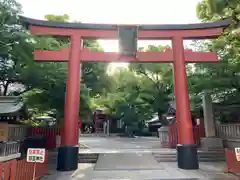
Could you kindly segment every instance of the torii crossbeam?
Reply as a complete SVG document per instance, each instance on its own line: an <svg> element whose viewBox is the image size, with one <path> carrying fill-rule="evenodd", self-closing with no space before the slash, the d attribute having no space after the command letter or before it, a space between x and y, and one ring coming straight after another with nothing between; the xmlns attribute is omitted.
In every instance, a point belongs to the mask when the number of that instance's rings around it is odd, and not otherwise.
<svg viewBox="0 0 240 180"><path fill-rule="evenodd" d="M68 61L68 75L64 118L64 131L62 144L58 151L58 164L57 169L60 171L69 171L77 169L78 149L78 128L80 85L80 62L121 62L125 61L130 62L173 63L174 77L174 88L176 99L177 118L179 145L177 146L178 160L178 167L184 169L199 169L197 153L197 148L194 143L187 82L186 69L185 64L193 62L218 62L217 55L211 52L193 52L189 50L184 50L183 43L183 39L198 39L215 38L219 36L223 31L230 24L231 20L225 20L216 22L195 24L179 25L132 25L128 28L120 29L124 26L114 25L54 22L37 20L21 17L20 19L30 30L33 35L43 35L66 36L70 37L70 48L57 51L41 51L37 50L33 53L36 61ZM91 52L91 51L82 47L82 38L114 39L119 38L119 34L126 32L131 37L131 44L125 53L126 56L122 56L124 53ZM132 51L137 48L133 38L138 39L148 39L153 40L168 39L172 41L172 49L164 52L136 52ZM120 43L127 45L125 39Z"/></svg>
<svg viewBox="0 0 240 180"><path fill-rule="evenodd" d="M121 58L120 54L119 53L111 52L92 52L88 49L86 48L81 51L81 59L80 57L81 62L124 62L155 63L159 62L166 63L174 63L173 52L171 49L167 50L164 52L137 52L137 58L131 57L127 57ZM38 61L69 61L70 57L70 49L68 48L64 48L59 51L35 50L34 55L35 60ZM210 63L217 62L218 62L218 59L216 53L210 52L193 52L192 50L188 49L189 50L185 50L184 54L186 63L208 62Z"/></svg>

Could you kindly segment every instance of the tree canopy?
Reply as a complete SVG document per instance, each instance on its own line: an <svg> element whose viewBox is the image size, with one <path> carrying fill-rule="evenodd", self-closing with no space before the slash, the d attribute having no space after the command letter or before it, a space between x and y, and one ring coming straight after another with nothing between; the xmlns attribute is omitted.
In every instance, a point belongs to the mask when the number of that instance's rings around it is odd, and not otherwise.
<svg viewBox="0 0 240 180"><path fill-rule="evenodd" d="M195 65L196 69L195 72L190 75L190 86L191 93L199 94L203 90L209 90L212 94L214 101L225 106L228 106L226 113L231 113L232 110L237 110L230 105L239 105L240 101L240 37L240 33L237 29L236 25L236 21L239 21L240 9L240 5L239 0L213 0L204 0L197 5L197 12L199 19L205 22L219 20L226 18L232 17L233 19L232 26L226 30L220 37L214 40L202 42L196 42L195 45L196 48L202 51L214 51L218 53L220 62L216 64L199 64Z"/></svg>
<svg viewBox="0 0 240 180"><path fill-rule="evenodd" d="M67 63L59 63L55 62L43 63L35 63L33 57L32 53L35 48L39 49L54 50L69 46L69 39L58 37L32 37L29 33L18 21L18 16L21 12L21 6L14 1L1 0L0 5L1 11L0 18L1 22L0 41L1 48L0 53L0 87L0 94L5 96L8 95L23 95L31 108L36 108L41 111L52 109L58 110L60 114L63 114L66 78L67 76ZM81 69L82 73L81 90L81 115L84 116L90 111L89 103L90 99L90 95L95 95L107 88L108 83L106 74L107 64L95 63L83 63ZM96 40L84 40L84 46L94 51L104 51ZM50 14L45 16L46 19L52 21L68 21L69 17L67 14L59 15Z"/></svg>

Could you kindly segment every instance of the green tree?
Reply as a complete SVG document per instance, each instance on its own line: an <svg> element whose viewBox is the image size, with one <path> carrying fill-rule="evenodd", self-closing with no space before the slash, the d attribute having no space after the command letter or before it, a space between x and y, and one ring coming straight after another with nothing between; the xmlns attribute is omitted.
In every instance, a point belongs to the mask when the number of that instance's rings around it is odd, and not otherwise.
<svg viewBox="0 0 240 180"><path fill-rule="evenodd" d="M215 40L208 41L202 42L195 42L196 48L201 51L214 51L218 53L220 62L216 64L195 64L195 71L189 74L189 87L192 99L197 100L200 104L201 93L204 89L212 92L212 96L214 101L222 104L223 105L240 104L240 73L240 48L239 50L240 44L239 31L236 31L232 28L236 28L236 21L233 21L233 26L230 28L226 29L224 33L220 37ZM212 1L203 1L197 5L197 12L199 19L205 22L208 21L214 21L229 17L233 17L233 20L239 19L240 10L239 12L240 3L236 4L239 0L227 1Z"/></svg>
<svg viewBox="0 0 240 180"><path fill-rule="evenodd" d="M130 65L130 69L134 72L135 72L140 76L142 77L142 83L146 85L142 88L140 96L146 103L151 105L152 107L151 108L153 112L157 112L160 120L161 120L161 118L163 123L168 124L162 118L163 112L164 114L167 110L169 106L169 102L173 97L172 92L173 94L173 83L172 68L170 64L157 64L139 63L135 63L137 64L132 64ZM157 46L149 45L145 51L159 52L163 51L168 48L170 47L168 46Z"/></svg>
<svg viewBox="0 0 240 180"><path fill-rule="evenodd" d="M93 63L89 62L83 62L81 68L81 75L82 73L81 79L82 83L86 85L86 86L90 91L90 95L94 96L95 95L102 92L107 88L108 88L109 80L107 75L106 72L108 65L107 63L101 63L97 62ZM83 47L95 52L104 51L102 47L100 45L97 40L91 40L85 39L83 42ZM48 14L44 18L50 21L54 21L67 22L71 19L70 18L67 14L61 15ZM65 47L67 43L68 45L69 43L69 39L63 38L58 37L57 40L61 42L60 44L64 43L62 47ZM42 44L41 47L43 47ZM44 46L47 47L49 46Z"/></svg>
<svg viewBox="0 0 240 180"><path fill-rule="evenodd" d="M126 125L131 126L135 125L134 126L143 120L144 120L144 115L146 115L147 108L142 111L140 110L143 105L143 103L139 97L139 90L141 82L141 78L137 76L132 72L126 69L114 73L111 77L111 90L104 94L93 99L94 103L94 104L98 105L97 108L105 109L105 112L118 119L122 119Z"/></svg>
<svg viewBox="0 0 240 180"><path fill-rule="evenodd" d="M45 15L45 19L49 20L50 21L66 22L68 22L70 20L70 16L67 14L61 15L47 14L49 15Z"/></svg>
<svg viewBox="0 0 240 180"><path fill-rule="evenodd" d="M117 118L121 118L127 125L132 125L143 124L144 121L150 119L157 112L159 116L163 123L168 123L162 118L162 114L166 112L169 106L169 102L171 99L173 83L172 82L172 70L170 64L151 64L137 63L135 64L131 64L128 69L124 69L118 72L115 72L112 76L111 84L112 88L107 94L98 97L93 104L100 104L103 106L100 108L105 108L108 113L113 115ZM145 51L162 51L169 47L155 46L150 45Z"/></svg>
<svg viewBox="0 0 240 180"><path fill-rule="evenodd" d="M61 38L51 37L32 37L28 32L18 21L18 16L21 12L21 6L13 0L0 0L0 11L1 9L0 18L1 23L0 32L0 95L23 95L31 108L36 108L41 111L44 111L54 109L63 114L65 90L65 85L67 74L67 63L35 63L33 59L32 53L35 48L46 50L55 50L69 46L69 39L60 37ZM106 83L105 76L106 65L98 65L88 63L87 65L83 65L82 70L81 99L81 115L85 116L90 110L89 104L90 100L90 93L94 94L101 92L102 87L101 82ZM97 41L90 40L84 42L84 46L95 51L101 51L103 50L97 42ZM69 15L51 15L46 15L47 20L62 21L69 21ZM93 83L98 81L97 85Z"/></svg>
<svg viewBox="0 0 240 180"><path fill-rule="evenodd" d="M36 99L49 100L43 102L35 103L35 106L39 107L39 105L45 109L56 109L63 115L64 102L66 80L67 74L67 63L51 62L53 63L47 63L41 64L41 67L46 68L48 66L56 70L47 73L47 74L51 73L47 78L45 85L48 87L46 89L42 86L39 87L40 91L38 89L34 95L34 93L30 93L32 98L33 106ZM81 70L81 81L80 108L80 112L81 118L87 117L91 113L90 104L90 98L97 93L101 92L104 86L107 87L106 78L106 72L107 64L93 63L82 63ZM34 46L38 49L53 50L59 49L65 47L69 47L69 39L61 37L44 37L42 38L37 38L37 44ZM103 51L99 44L96 40L85 40L84 43L84 48L88 48L92 51ZM66 15L58 15L50 14L45 16L46 20L65 22L69 20L69 16L65 14ZM30 98L28 95L28 99Z"/></svg>
<svg viewBox="0 0 240 180"><path fill-rule="evenodd" d="M37 84L39 79L37 67L32 60L32 55L33 45L32 41L27 41L32 38L28 34L25 29L21 27L18 21L18 15L21 11L21 8L19 4L12 0L2 0L0 3L0 22L1 20L0 27L0 74L0 95L4 96L16 93L20 94L32 88L32 86ZM12 88L10 87L15 86Z"/></svg>
<svg viewBox="0 0 240 180"><path fill-rule="evenodd" d="M197 14L200 19L204 21L212 21L227 18L231 17L233 20L233 24L239 23L238 22L240 18L240 1L238 0L204 0L200 2L199 2L197 6Z"/></svg>

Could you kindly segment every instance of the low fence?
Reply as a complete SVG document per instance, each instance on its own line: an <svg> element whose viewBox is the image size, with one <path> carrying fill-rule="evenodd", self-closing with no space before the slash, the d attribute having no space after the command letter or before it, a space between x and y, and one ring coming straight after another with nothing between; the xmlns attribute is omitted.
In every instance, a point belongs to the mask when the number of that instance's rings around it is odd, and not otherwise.
<svg viewBox="0 0 240 180"><path fill-rule="evenodd" d="M9 161L3 162L0 163L0 175L1 179L6 180L32 180L34 175L34 167L33 163L29 163L25 160L27 159L18 160L14 159ZM46 158L45 156L46 161L44 163L40 164L41 163L36 164L36 168L35 179L38 180L43 176L48 174L48 155L46 152Z"/></svg>
<svg viewBox="0 0 240 180"><path fill-rule="evenodd" d="M20 141L24 140L27 136L28 128L27 126L19 125L9 125L8 136L8 140L13 141L19 140Z"/></svg>
<svg viewBox="0 0 240 180"><path fill-rule="evenodd" d="M4 123L0 123L0 141L14 141L18 140L21 141L25 139L27 137L28 133L28 127L23 125L17 125Z"/></svg>
<svg viewBox="0 0 240 180"><path fill-rule="evenodd" d="M171 148L175 148L178 143L178 136L177 127L174 123L172 126L171 124L168 128L168 147Z"/></svg>
<svg viewBox="0 0 240 180"><path fill-rule="evenodd" d="M7 156L14 154L15 154L19 153L20 147L20 141L7 141L5 142L0 142L0 157Z"/></svg>
<svg viewBox="0 0 240 180"><path fill-rule="evenodd" d="M31 127L30 134L28 135L32 136L37 135L42 135L46 137L46 147L48 150L55 149L56 147L57 141L56 136L61 134L61 129L59 128L39 128L33 127L32 129Z"/></svg>
<svg viewBox="0 0 240 180"><path fill-rule="evenodd" d="M200 125L198 126L193 127L193 131L194 141L197 146L200 146L201 142L201 138L204 137L205 137L205 130L203 126Z"/></svg>
<svg viewBox="0 0 240 180"><path fill-rule="evenodd" d="M9 180L16 180L16 172L17 164L17 160L13 160L9 161L0 163L0 175L1 179L6 180L4 179Z"/></svg>
<svg viewBox="0 0 240 180"><path fill-rule="evenodd" d="M25 160L27 159L22 159L24 160L19 160L17 161L16 174L17 175L15 179L16 180L31 180L33 179L34 167L33 163L29 163ZM41 178L43 176L48 174L48 161L44 162L46 163L37 163L36 166L36 170L35 168L36 173L35 174L35 178L36 180Z"/></svg>
<svg viewBox="0 0 240 180"><path fill-rule="evenodd" d="M175 124L168 126L168 147L171 148L175 148L178 143L178 134L177 125ZM193 127L193 133L195 144L198 146L200 146L200 141L202 136L203 138L205 135L204 127L200 125Z"/></svg>
<svg viewBox="0 0 240 180"><path fill-rule="evenodd" d="M216 128L217 136L225 139L226 138L240 138L240 124L220 124L222 125L217 125Z"/></svg>

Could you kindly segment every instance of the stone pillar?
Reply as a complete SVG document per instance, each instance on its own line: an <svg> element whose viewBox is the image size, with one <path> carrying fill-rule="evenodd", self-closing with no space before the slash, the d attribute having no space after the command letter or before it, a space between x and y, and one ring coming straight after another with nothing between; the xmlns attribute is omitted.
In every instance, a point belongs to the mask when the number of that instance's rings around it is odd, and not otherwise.
<svg viewBox="0 0 240 180"><path fill-rule="evenodd" d="M203 103L203 107L204 119L204 123L205 133L206 137L215 137L216 135L215 121L213 115L213 111L212 100L210 94L208 92L204 92L203 99L202 97Z"/></svg>
<svg viewBox="0 0 240 180"><path fill-rule="evenodd" d="M215 120L213 114L213 110L212 101L211 97L209 93L205 91L202 99L203 101L203 106L204 120L205 136L207 137L201 138L201 148L206 149L216 149L223 148L223 143L221 138L217 137L216 136L216 127Z"/></svg>
<svg viewBox="0 0 240 180"><path fill-rule="evenodd" d="M107 122L105 120L103 123L103 134L107 134Z"/></svg>
<svg viewBox="0 0 240 180"><path fill-rule="evenodd" d="M159 128L158 127L158 132L159 136L158 134L159 138L161 147L168 147L169 138L168 133L168 127L167 126L163 126Z"/></svg>
<svg viewBox="0 0 240 180"><path fill-rule="evenodd" d="M110 120L108 118L107 123L107 134L109 137L110 133Z"/></svg>

